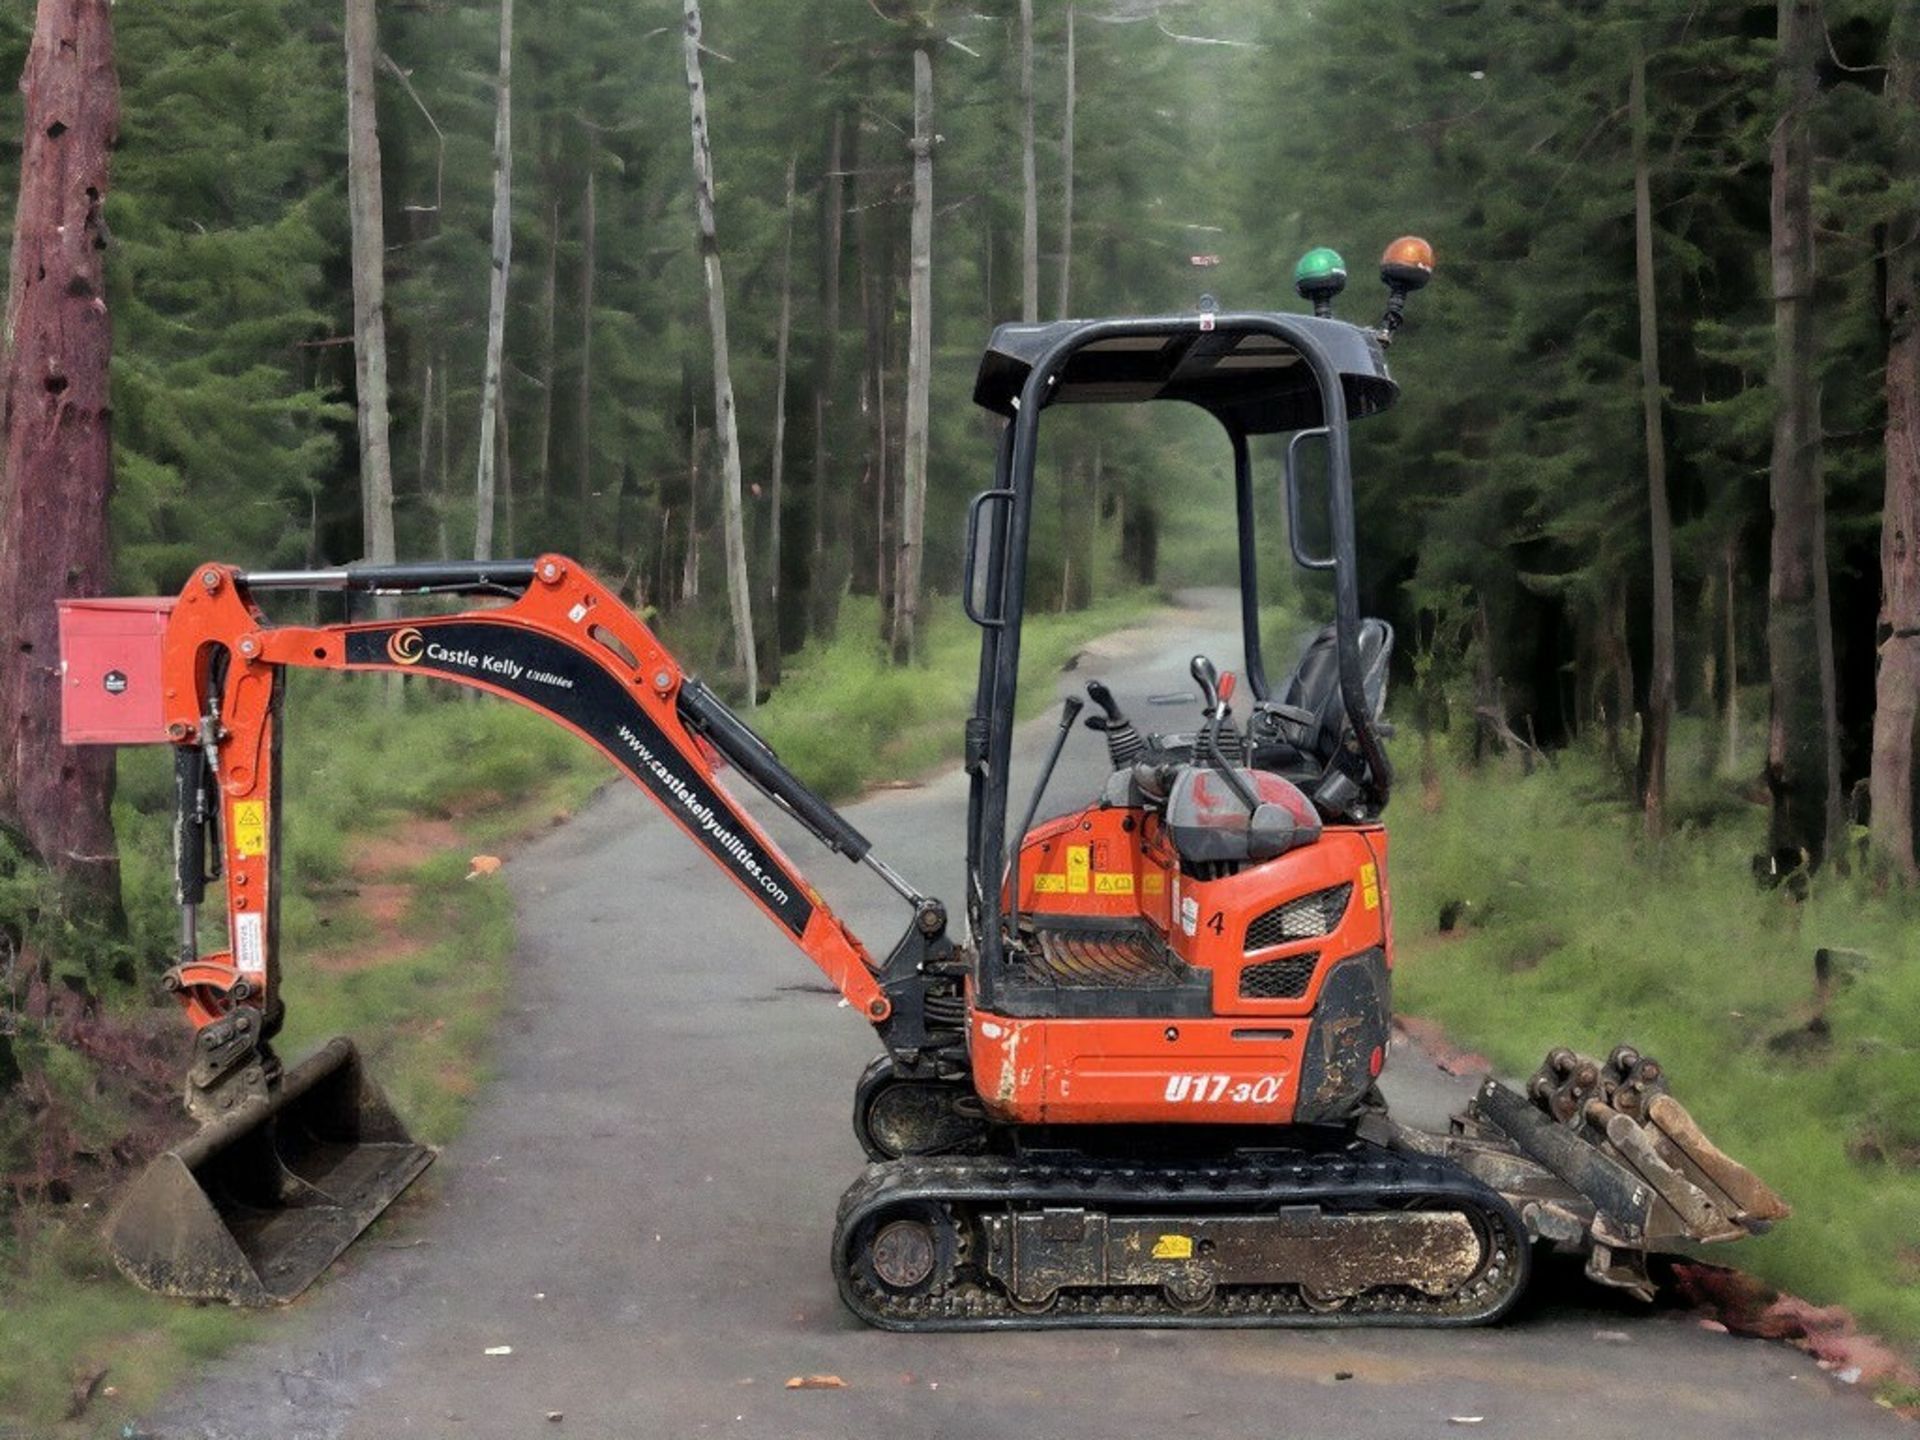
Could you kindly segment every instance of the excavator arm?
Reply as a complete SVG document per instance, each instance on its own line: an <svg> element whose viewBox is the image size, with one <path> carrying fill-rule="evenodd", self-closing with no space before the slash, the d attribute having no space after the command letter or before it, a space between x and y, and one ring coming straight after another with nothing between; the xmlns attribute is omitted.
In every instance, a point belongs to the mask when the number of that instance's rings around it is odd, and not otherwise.
<svg viewBox="0 0 1920 1440"><path fill-rule="evenodd" d="M432 1162L433 1151L412 1139L344 1036L284 1069L270 1044L281 1023L279 932L283 711L290 669L417 674L495 694L547 716L600 750L665 812L876 1028L901 1074L947 1077L964 1072L963 963L946 934L946 911L873 856L868 839L801 781L606 588L574 560L550 554L531 561L363 566L317 571L249 572L216 563L199 566L177 599L62 601L63 736L71 743L168 743L174 748L179 952L165 978L195 1031L184 1101L201 1128L157 1159L123 1195L107 1224L110 1253L135 1282L158 1292L256 1305L296 1296ZM905 934L883 961L868 951L718 779L724 764L745 776L828 848L871 868L913 909ZM275 625L259 604L270 592L325 590L481 601L457 612L326 625ZM227 945L203 955L199 926L210 883L223 878Z"/></svg>
<svg viewBox="0 0 1920 1440"><path fill-rule="evenodd" d="M160 670L164 735L176 751L178 894L182 909L181 953L166 979L198 1033L188 1104L203 1120L231 1106L222 1092L233 1083L257 1090L272 1077L254 1062L279 1022L280 735L286 671L294 668L424 675L500 696L545 715L596 747L656 803L886 1037L910 1052L920 1038L915 1016L889 1027L897 994L911 990L924 960L944 948L945 911L877 861L865 836L806 786L604 586L573 560L550 554L533 561L347 567L340 570L250 573L215 563L197 568L165 622ZM717 777L730 763L831 850L876 869L916 912L891 970L864 947ZM506 602L430 616L314 626L271 624L258 604L266 592L296 589L493 597ZM207 884L224 868L228 946L213 954L199 953L198 920Z"/></svg>

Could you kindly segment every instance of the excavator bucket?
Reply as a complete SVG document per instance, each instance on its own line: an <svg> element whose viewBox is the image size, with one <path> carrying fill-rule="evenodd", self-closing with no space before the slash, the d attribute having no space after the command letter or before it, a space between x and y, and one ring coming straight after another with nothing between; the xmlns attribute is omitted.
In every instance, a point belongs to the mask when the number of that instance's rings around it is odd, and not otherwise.
<svg viewBox="0 0 1920 1440"><path fill-rule="evenodd" d="M286 1073L264 1099L248 1099L155 1160L122 1198L106 1225L109 1248L121 1270L142 1287L162 1294L256 1306L290 1300L302 1292L432 1161L435 1151L414 1141L364 1070L352 1041L338 1037Z"/></svg>

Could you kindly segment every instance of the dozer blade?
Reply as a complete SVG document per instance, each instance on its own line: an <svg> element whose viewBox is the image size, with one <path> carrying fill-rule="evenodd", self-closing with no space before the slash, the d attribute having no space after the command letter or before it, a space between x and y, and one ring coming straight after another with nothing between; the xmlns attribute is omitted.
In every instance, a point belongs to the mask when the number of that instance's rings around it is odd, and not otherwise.
<svg viewBox="0 0 1920 1440"><path fill-rule="evenodd" d="M290 1300L302 1292L433 1161L435 1151L414 1141L363 1068L352 1041L338 1037L287 1072L264 1100L249 1100L154 1160L120 1201L107 1223L107 1241L117 1265L137 1284L156 1293L254 1306Z"/></svg>
<svg viewBox="0 0 1920 1440"><path fill-rule="evenodd" d="M1510 1202L1535 1237L1586 1254L1591 1278L1651 1299L1655 1290L1646 1264L1650 1254L1679 1252L1691 1244L1729 1240L1764 1231L1791 1212L1785 1201L1752 1172L1714 1145L1669 1090L1660 1064L1622 1046L1604 1061L1555 1049L1521 1091L1488 1077L1446 1136L1423 1134L1389 1123L1383 1129L1392 1146L1451 1158Z"/></svg>

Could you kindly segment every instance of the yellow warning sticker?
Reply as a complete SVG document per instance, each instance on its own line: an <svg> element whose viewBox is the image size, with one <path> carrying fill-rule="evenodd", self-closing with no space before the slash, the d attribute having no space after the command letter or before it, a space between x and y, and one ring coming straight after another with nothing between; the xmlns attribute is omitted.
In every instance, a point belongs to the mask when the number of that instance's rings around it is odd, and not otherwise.
<svg viewBox="0 0 1920 1440"><path fill-rule="evenodd" d="M1090 846L1081 845L1066 847L1066 888L1068 893L1079 894L1089 893L1090 885Z"/></svg>
<svg viewBox="0 0 1920 1440"><path fill-rule="evenodd" d="M1165 892L1165 873L1155 870L1149 870L1141 878L1141 892L1148 895L1158 895Z"/></svg>
<svg viewBox="0 0 1920 1440"><path fill-rule="evenodd" d="M1367 863L1360 867L1359 874L1364 908L1369 911L1376 910L1379 905L1379 891L1377 867L1372 863Z"/></svg>
<svg viewBox="0 0 1920 1440"><path fill-rule="evenodd" d="M1133 874L1124 872L1114 873L1103 873L1095 872L1094 877L1094 893L1106 895L1132 895L1135 888Z"/></svg>
<svg viewBox="0 0 1920 1440"><path fill-rule="evenodd" d="M1192 1259L1194 1246L1192 1237L1178 1234L1162 1234L1156 1240L1151 1253L1151 1259L1183 1261Z"/></svg>
<svg viewBox="0 0 1920 1440"><path fill-rule="evenodd" d="M1040 873L1033 876L1032 889L1035 894L1054 894L1065 893L1067 886L1067 876L1059 873Z"/></svg>
<svg viewBox="0 0 1920 1440"><path fill-rule="evenodd" d="M265 855L267 846L266 806L263 800L243 800L235 803L232 809L232 846L235 857L239 859L257 858Z"/></svg>

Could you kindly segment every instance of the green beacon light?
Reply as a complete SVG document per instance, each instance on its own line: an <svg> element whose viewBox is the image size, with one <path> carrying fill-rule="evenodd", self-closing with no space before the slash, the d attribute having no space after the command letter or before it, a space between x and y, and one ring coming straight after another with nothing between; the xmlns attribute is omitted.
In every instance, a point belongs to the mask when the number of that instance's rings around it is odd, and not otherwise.
<svg viewBox="0 0 1920 1440"><path fill-rule="evenodd" d="M1347 277L1344 262L1336 250L1324 246L1311 249L1299 259L1294 272L1294 285L1297 293L1312 304L1315 316L1325 318L1332 315L1332 300L1345 288Z"/></svg>

